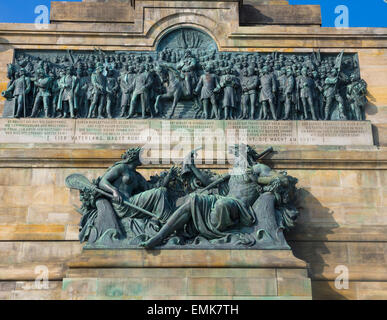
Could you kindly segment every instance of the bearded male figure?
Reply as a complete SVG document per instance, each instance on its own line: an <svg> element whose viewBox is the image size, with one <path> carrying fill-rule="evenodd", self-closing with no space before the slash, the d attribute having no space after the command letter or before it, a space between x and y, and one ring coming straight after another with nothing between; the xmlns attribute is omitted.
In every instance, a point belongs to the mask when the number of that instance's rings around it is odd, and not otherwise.
<svg viewBox="0 0 387 320"><path fill-rule="evenodd" d="M233 151L236 157L234 166L228 182L229 191L227 196L198 193L192 193L186 200L171 216L167 222L157 234L140 245L147 248L153 248L160 245L175 233L178 234L184 231L185 234L197 239L203 238L211 244L220 244L228 243L237 246L241 245L251 247L260 244L279 249L289 248L283 235L283 229L292 226L298 214L297 210L291 203L294 196L293 191L296 179L275 171L263 164L255 162L257 153L248 146L236 146ZM281 193L279 190L288 190Z"/></svg>

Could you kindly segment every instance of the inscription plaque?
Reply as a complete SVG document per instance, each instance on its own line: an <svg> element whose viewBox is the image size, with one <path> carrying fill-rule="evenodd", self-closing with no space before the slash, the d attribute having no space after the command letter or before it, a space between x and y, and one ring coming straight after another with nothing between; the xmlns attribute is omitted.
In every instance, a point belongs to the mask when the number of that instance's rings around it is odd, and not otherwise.
<svg viewBox="0 0 387 320"><path fill-rule="evenodd" d="M234 130L236 135L240 138L244 135L243 131L247 133L247 144L252 145L290 145L297 144L297 127L296 122L292 121L253 121L226 121L225 126L225 130L230 133Z"/></svg>
<svg viewBox="0 0 387 320"><path fill-rule="evenodd" d="M372 128L370 122L366 121L359 122L351 121L298 121L297 125L298 127L298 144L303 145L373 145Z"/></svg>
<svg viewBox="0 0 387 320"><path fill-rule="evenodd" d="M112 143L129 145L134 144L144 144L147 140L149 126L149 122L146 120L104 120L80 119L76 121L74 142L81 144L108 144Z"/></svg>
<svg viewBox="0 0 387 320"><path fill-rule="evenodd" d="M74 141L73 137L75 128L75 121L68 119L69 120L59 119L58 120L52 119L27 119L0 119L0 143L73 143Z"/></svg>
<svg viewBox="0 0 387 320"><path fill-rule="evenodd" d="M266 145L373 145L372 127L370 121L267 121L183 120L161 120L157 119L149 120L138 119L118 120L78 119L9 119L2 118L0 122L0 143L39 143L88 144L157 145L161 146L166 145L170 148L194 148L208 144L214 145L225 144L245 143L253 146Z"/></svg>

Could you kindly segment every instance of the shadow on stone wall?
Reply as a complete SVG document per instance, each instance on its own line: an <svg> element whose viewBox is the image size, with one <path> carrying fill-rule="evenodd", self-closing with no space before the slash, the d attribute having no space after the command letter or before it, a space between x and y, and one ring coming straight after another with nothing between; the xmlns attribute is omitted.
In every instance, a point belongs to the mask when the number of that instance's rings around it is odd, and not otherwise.
<svg viewBox="0 0 387 320"><path fill-rule="evenodd" d="M367 96L368 102L366 106L365 107L365 114L367 119L367 115L372 116L376 115L378 112L378 106L374 103L376 103L376 99L368 90L367 92Z"/></svg>
<svg viewBox="0 0 387 320"><path fill-rule="evenodd" d="M379 129L374 125L372 125L372 131L374 140L374 144L379 147L380 146L380 142Z"/></svg>
<svg viewBox="0 0 387 320"><path fill-rule="evenodd" d="M365 108L366 121L367 119L367 115L370 116L375 116L378 112L378 106L374 103L376 102L376 98L368 91L367 92L368 103ZM374 138L374 143L376 146L380 146L380 139L379 132L378 128L374 125L372 125L373 136Z"/></svg>
<svg viewBox="0 0 387 320"><path fill-rule="evenodd" d="M369 115L369 116L373 116L377 114L378 112L378 106L376 104L369 102L365 108L365 112L366 116Z"/></svg>
<svg viewBox="0 0 387 320"><path fill-rule="evenodd" d="M9 42L9 41L3 38L0 38L0 53L7 51L13 48L13 47ZM10 62L11 64L11 61Z"/></svg>
<svg viewBox="0 0 387 320"><path fill-rule="evenodd" d="M303 260L308 264L308 274L312 281L317 278L313 283L312 288L312 297L315 299L321 299L325 297L329 299L347 299L335 291L329 286L328 278L325 282L323 275L324 267L328 266L323 257L323 256L331 253L325 242L329 241L327 235L335 233L332 231L340 226L334 218L334 213L331 209L324 207L316 197L306 189L302 188L298 190L298 207L300 211L300 220L307 222L316 220L316 216L320 217L324 222L318 226L316 222L305 224L300 221L293 229L285 234L296 258ZM307 208L303 207L307 204ZM317 281L321 279L323 281Z"/></svg>
<svg viewBox="0 0 387 320"><path fill-rule="evenodd" d="M253 5L245 4L240 10L240 25L248 25L265 24L269 24L274 22L273 18L270 17L265 15L259 10L255 7Z"/></svg>

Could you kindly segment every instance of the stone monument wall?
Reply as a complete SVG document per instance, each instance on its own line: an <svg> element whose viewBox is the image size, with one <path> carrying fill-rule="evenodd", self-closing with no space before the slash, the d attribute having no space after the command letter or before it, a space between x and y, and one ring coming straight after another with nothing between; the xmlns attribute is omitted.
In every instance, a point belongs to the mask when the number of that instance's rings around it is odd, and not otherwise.
<svg viewBox="0 0 387 320"><path fill-rule="evenodd" d="M194 27L209 33L222 51L261 52L309 52L319 48L324 52L338 53L343 49L348 53L358 53L361 76L368 84L366 118L372 125L373 143L320 143L275 143L276 154L267 161L277 169L285 169L293 176L299 178L301 215L296 229L286 235L296 257L308 263L309 276L312 280L312 294L314 299L387 299L386 267L387 255L387 41L387 29L369 28L337 29L319 27L319 15L307 23L287 25L269 25L254 15L242 16L250 21L242 26L239 22L240 1L136 1L135 6L125 2L111 2L105 21L100 11L105 4L92 1L88 4L60 3L53 4L52 23L40 31L32 24L0 24L0 91L4 90L8 83L6 67L12 61L15 49L46 50L93 50L95 46L108 50L154 51L162 36L171 29L183 26ZM19 141L3 139L6 127L0 123L0 299L46 298L56 299L62 296L62 280L65 276L67 262L80 255L83 246L78 243L78 225L80 216L73 207L79 204L77 192L68 190L63 183L70 173L83 173L89 178L96 178L121 155L126 145L105 142L85 144L75 143L66 130L75 123L71 120L61 120L64 132L55 138L71 141L40 140L30 134L31 140ZM335 289L336 267L341 265L348 266L350 283L348 291ZM293 13L285 1L276 1L277 11L272 8L263 8L282 23L279 12ZM35 278L43 273L48 268L49 288L41 291L35 287ZM163 170L163 166L147 165L140 169L145 178ZM229 168L225 165L214 164L206 166L223 173ZM258 5L271 6L274 1L261 1ZM5 99L0 100L0 115L3 111ZM305 12L315 12L315 8L304 7ZM160 286L159 296L165 294ZM196 297L207 295L199 292Z"/></svg>

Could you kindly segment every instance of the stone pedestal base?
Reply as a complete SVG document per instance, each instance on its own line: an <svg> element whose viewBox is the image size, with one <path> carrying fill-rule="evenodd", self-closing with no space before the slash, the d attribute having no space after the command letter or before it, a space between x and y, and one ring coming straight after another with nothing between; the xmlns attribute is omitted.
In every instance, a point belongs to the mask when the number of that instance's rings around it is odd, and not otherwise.
<svg viewBox="0 0 387 320"><path fill-rule="evenodd" d="M108 251L104 250L83 251L82 256L76 260L69 263L66 277L63 281L63 299L118 299L171 300L185 299L194 300L265 299L311 299L311 283L308 277L305 262L295 258L290 250L277 251L265 250L258 251L208 250L170 250L156 251L134 250Z"/></svg>

